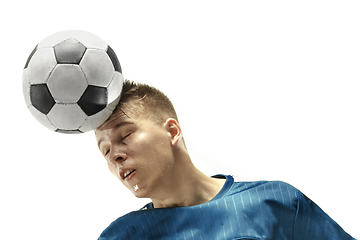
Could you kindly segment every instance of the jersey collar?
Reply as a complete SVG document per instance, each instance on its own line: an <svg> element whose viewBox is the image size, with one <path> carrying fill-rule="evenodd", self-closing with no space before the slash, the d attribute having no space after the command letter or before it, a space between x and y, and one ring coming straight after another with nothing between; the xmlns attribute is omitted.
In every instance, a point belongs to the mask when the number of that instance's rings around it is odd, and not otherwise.
<svg viewBox="0 0 360 240"><path fill-rule="evenodd" d="M227 175L220 174L212 176L212 178L219 178L226 179L226 181L224 185L220 191L214 198L210 200L210 202L221 198L229 191L234 182L234 178L230 175ZM142 208L139 210L152 209L153 209L153 204L151 201L150 203L146 205Z"/></svg>
<svg viewBox="0 0 360 240"><path fill-rule="evenodd" d="M226 181L224 185L218 194L211 200L209 201L213 201L222 198L230 189L234 182L234 178L230 175L227 175L220 174L212 176L212 178L219 178L226 179Z"/></svg>

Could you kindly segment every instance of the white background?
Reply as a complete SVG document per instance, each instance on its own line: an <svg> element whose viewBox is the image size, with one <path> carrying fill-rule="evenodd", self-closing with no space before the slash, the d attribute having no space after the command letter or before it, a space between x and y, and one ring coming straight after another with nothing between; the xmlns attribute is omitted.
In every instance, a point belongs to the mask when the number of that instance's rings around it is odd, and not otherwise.
<svg viewBox="0 0 360 240"><path fill-rule="evenodd" d="M115 50L122 65L124 77L158 87L170 97L177 110L190 154L195 164L208 175L219 173L232 174L244 180L256 180L261 179L286 181L299 189L314 201L349 233L360 239L359 221L360 97L360 5L358 1L214 1L85 1L63 0L59 1L8 1L1 9L0 17L2 49L0 53L1 81L1 103L0 218L0 239L95 239L116 218L147 203L149 199L137 199L111 175L97 148L93 132L77 135L67 135L54 133L40 125L27 110L23 99L21 83L23 67L30 52L39 41L57 31L75 29L90 31L101 37Z"/></svg>

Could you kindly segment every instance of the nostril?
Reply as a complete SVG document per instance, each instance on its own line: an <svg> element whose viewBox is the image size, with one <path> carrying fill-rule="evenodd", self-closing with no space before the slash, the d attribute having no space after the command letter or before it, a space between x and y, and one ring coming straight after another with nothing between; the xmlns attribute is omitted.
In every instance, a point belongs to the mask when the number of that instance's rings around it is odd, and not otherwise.
<svg viewBox="0 0 360 240"><path fill-rule="evenodd" d="M109 161L114 165L120 164L126 160L127 158L126 154L122 152L118 151L120 152L113 151L110 157Z"/></svg>
<svg viewBox="0 0 360 240"><path fill-rule="evenodd" d="M126 160L126 156L122 155L121 155L117 156L117 157L115 161L118 162L122 162Z"/></svg>

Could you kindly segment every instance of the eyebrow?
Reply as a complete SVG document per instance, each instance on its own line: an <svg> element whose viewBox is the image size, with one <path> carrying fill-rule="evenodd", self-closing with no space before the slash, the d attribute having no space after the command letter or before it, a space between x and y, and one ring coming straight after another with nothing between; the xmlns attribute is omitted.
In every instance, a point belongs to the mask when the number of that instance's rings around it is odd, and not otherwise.
<svg viewBox="0 0 360 240"><path fill-rule="evenodd" d="M113 127L113 130L116 130L123 126L128 125L135 124L132 122L126 121L122 121L124 122L121 122ZM99 149L100 149L100 145L102 141L102 137L97 143Z"/></svg>

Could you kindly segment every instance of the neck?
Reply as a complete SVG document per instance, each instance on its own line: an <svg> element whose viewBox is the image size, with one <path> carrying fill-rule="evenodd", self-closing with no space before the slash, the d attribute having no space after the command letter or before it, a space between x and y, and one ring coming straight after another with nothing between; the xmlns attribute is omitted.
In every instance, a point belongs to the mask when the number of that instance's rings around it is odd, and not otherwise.
<svg viewBox="0 0 360 240"><path fill-rule="evenodd" d="M222 179L210 178L197 169L192 163L189 158L190 161L182 162L181 166L175 166L177 171L173 172L165 179L159 191L153 195L156 197L151 197L154 207L154 208L177 207L182 207L198 205L208 202L217 195L217 194L222 188L226 180Z"/></svg>

